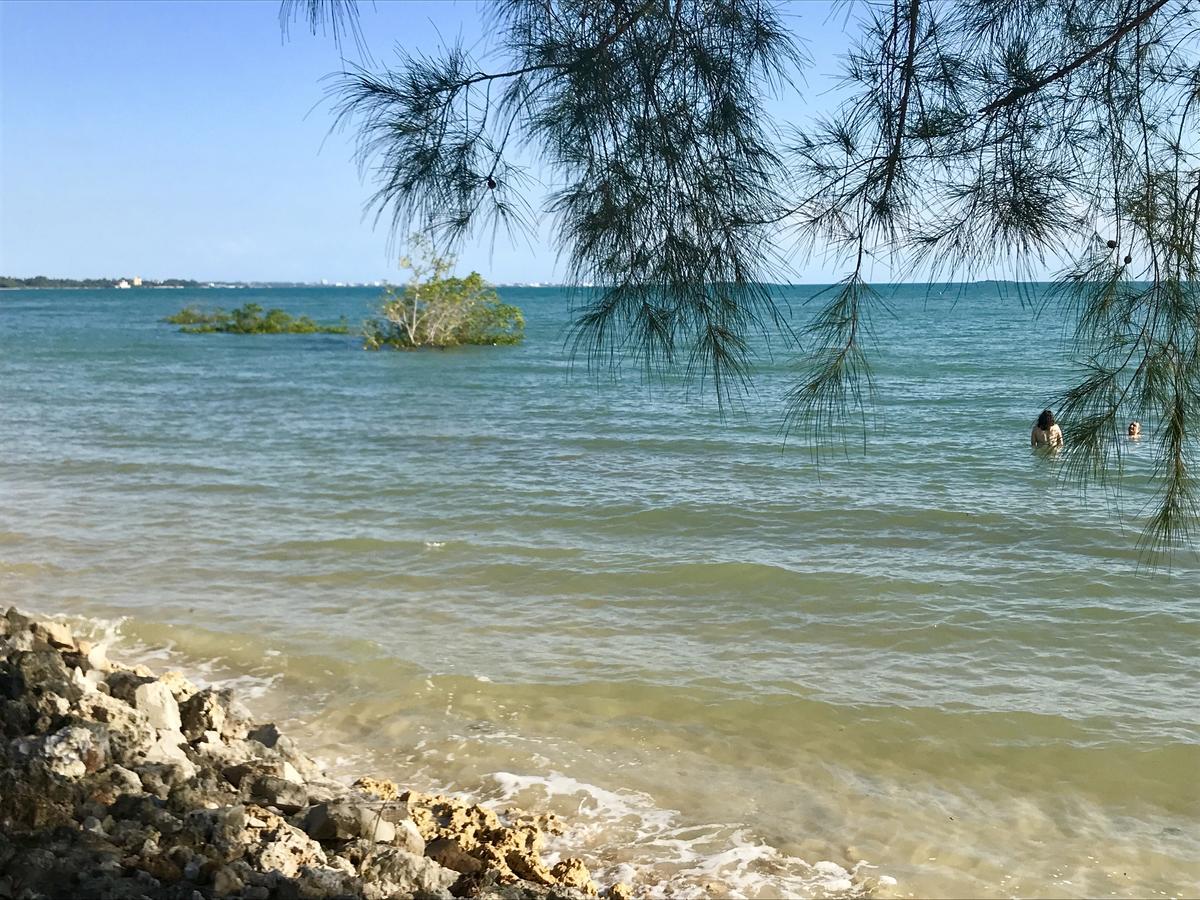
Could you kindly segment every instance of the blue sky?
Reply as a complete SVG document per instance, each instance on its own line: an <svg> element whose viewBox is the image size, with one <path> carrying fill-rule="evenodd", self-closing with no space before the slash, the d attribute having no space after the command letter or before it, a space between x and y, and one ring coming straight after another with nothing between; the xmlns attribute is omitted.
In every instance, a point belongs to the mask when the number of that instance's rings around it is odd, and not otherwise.
<svg viewBox="0 0 1200 900"><path fill-rule="evenodd" d="M73 277L123 275L231 280L370 280L400 277L387 231L364 218L363 205L369 191L353 162L351 134L328 134L331 118L320 79L342 65L333 41L296 26L284 42L274 0L203 2L34 2L0 1L0 275ZM481 40L481 4L468 0L401 2L362 3L366 44L376 60L389 60L394 44L428 52L460 35L469 46ZM848 41L827 3L794 3L788 13L816 59L802 94L779 101L775 108L791 119L829 105L829 76ZM559 277L547 221L534 245L481 241L464 248L459 267L476 269L494 281L550 281ZM819 262L798 267L801 280L829 281Z"/></svg>

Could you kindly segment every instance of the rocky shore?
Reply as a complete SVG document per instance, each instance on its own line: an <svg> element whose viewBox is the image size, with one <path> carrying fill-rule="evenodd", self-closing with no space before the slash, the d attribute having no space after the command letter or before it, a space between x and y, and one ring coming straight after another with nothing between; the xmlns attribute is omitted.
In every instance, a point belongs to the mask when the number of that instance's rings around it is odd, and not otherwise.
<svg viewBox="0 0 1200 900"><path fill-rule="evenodd" d="M157 676L147 668L108 660L104 646L76 638L65 623L33 619L11 608L0 620L0 900L51 898L247 898L488 898L585 900L601 895L582 860L568 857L549 867L540 857L545 835L560 829L555 817L496 811L364 776L350 785L331 779L271 723L255 723L230 689L200 688L175 671ZM629 898L629 887L616 883L602 893L612 900Z"/></svg>

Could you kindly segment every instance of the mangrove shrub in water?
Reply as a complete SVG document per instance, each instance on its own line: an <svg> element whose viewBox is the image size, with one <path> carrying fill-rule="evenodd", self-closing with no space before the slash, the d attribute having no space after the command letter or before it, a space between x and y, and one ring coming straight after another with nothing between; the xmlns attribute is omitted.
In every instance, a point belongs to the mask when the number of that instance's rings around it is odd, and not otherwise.
<svg viewBox="0 0 1200 900"><path fill-rule="evenodd" d="M316 333L347 334L350 330L344 318L336 325L322 325L308 316L294 317L280 309L274 308L264 311L260 304L248 303L230 312L218 308L207 312L190 305L163 320L168 323L180 325L181 332L192 333L279 334L311 334Z"/></svg>
<svg viewBox="0 0 1200 900"><path fill-rule="evenodd" d="M524 335L524 319L520 308L501 302L493 287L475 272L465 277L450 276L455 262L453 257L436 255L427 241L415 236L413 241L425 258L417 262L405 256L400 265L412 271L413 277L403 289L387 288L380 311L383 317L370 320L364 326L364 347L376 351L386 346L398 349L443 348L461 345L495 345L520 343Z"/></svg>

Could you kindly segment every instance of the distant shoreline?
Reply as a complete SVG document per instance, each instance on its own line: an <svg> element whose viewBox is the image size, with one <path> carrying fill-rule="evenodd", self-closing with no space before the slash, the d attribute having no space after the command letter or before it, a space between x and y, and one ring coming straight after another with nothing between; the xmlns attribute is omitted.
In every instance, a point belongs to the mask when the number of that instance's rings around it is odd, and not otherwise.
<svg viewBox="0 0 1200 900"><path fill-rule="evenodd" d="M5 285L0 287L0 291L39 290L122 290L115 285L72 285L50 286L41 285L35 286L17 286ZM170 284L168 285L142 285L136 290L156 289L160 290L165 289L173 290L195 288L207 288L207 285L188 285Z"/></svg>
<svg viewBox="0 0 1200 900"><path fill-rule="evenodd" d="M77 279L52 277L41 275L28 277L0 276L0 289L94 289L173 288L200 287L206 283L192 279L172 278L143 280L140 276L98 277Z"/></svg>
<svg viewBox="0 0 1200 900"><path fill-rule="evenodd" d="M127 290L172 289L287 289L306 288L313 289L382 288L388 286L391 282L341 282L324 284L311 282L236 282L222 281L182 283L178 280L174 280L121 287L118 282L91 283L87 282L41 284L11 284L15 279L0 278L0 291L11 290ZM548 287L560 287L557 285L544 285Z"/></svg>

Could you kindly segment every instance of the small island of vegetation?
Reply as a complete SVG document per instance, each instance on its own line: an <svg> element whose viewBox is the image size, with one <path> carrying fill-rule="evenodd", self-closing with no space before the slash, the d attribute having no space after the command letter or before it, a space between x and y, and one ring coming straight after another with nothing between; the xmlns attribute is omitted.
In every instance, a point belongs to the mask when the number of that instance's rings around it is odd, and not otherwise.
<svg viewBox="0 0 1200 900"><path fill-rule="evenodd" d="M439 256L425 237L417 235L410 239L422 258L418 262L407 256L400 260L401 267L411 270L414 276L402 290L387 287L380 310L382 317L369 320L364 324L364 347L373 351L388 347L395 349L446 348L463 345L510 345L520 343L524 336L524 316L518 307L501 302L494 288L475 271L464 277L451 276L456 259L451 256Z"/></svg>
<svg viewBox="0 0 1200 900"><path fill-rule="evenodd" d="M336 325L322 324L305 315L294 317L283 310L275 308L264 311L260 304L249 303L229 312L219 308L207 312L194 306L188 306L162 321L181 326L180 331L193 334L212 333L255 334L349 334L349 327L344 318Z"/></svg>
<svg viewBox="0 0 1200 900"><path fill-rule="evenodd" d="M475 271L464 277L452 276L455 257L438 255L426 239L415 235L412 240L420 255L419 262L405 256L399 263L414 275L403 288L387 286L379 310L381 317L367 319L362 328L365 349L378 350L389 347L395 349L446 348L467 345L513 345L524 339L524 317L519 307L501 302L493 286ZM163 320L190 334L220 333L243 334L350 334L350 329L344 317L336 324L322 324L305 315L295 317L279 308L265 310L259 304L249 303L231 311L217 308L208 311L191 304Z"/></svg>

